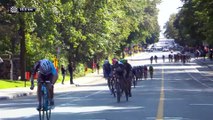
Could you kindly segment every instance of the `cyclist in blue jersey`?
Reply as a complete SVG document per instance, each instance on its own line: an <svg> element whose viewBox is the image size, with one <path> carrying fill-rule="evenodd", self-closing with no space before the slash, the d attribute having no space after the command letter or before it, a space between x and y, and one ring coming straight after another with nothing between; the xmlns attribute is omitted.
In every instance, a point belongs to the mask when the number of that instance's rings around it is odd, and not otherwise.
<svg viewBox="0 0 213 120"><path fill-rule="evenodd" d="M37 85L37 96L39 104L37 108L37 110L40 110L41 108L41 94L40 96L41 90L41 81L49 80L51 84L48 84L47 87L50 94L49 95L50 101L50 105L52 106L54 105L54 101L53 99L54 93L53 88L54 90L54 85L58 78L58 73L54 66L52 62L46 59L42 59L35 63L34 67L33 68L30 80L31 81L31 85L30 89L33 90L34 88L34 74L35 76L36 72L38 72Z"/></svg>

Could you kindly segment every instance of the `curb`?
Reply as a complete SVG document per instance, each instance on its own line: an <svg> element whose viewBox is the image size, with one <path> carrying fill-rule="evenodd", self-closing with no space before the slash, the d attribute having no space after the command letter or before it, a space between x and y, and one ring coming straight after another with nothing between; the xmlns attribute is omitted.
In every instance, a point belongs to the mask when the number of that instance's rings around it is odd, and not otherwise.
<svg viewBox="0 0 213 120"><path fill-rule="evenodd" d="M5 100L12 99L20 97L29 96L34 95L34 93L32 92L26 92L24 93L15 93L11 95L4 96L0 96L0 100Z"/></svg>
<svg viewBox="0 0 213 120"><path fill-rule="evenodd" d="M88 77L93 77L95 78L87 81L84 81L85 78L82 77L82 78L83 79L78 81L80 82L75 82L79 84L74 84L70 85L69 82L70 81L65 82L66 85L59 85L62 83L57 83L55 86L56 89L57 87L58 91L55 90L55 93L58 93L66 90L71 88L80 86L79 83L80 85L82 81L82 84L86 84L93 83L95 81L102 79L102 77L98 78L100 77L96 78L95 76L91 75L87 76ZM0 94L0 100L5 100L17 98L21 97L28 96L36 95L36 90L30 91L30 90L26 92L25 90L25 92L21 92L21 91L17 89L17 92L16 90L12 92L10 91L12 93L6 93L9 91L2 91L0 90L1 93L3 93L3 95ZM28 89L26 88L27 89L22 89L24 90ZM76 80L77 81L79 80L76 79ZM81 79L81 78L77 78L80 79ZM5 93L7 94L4 94Z"/></svg>

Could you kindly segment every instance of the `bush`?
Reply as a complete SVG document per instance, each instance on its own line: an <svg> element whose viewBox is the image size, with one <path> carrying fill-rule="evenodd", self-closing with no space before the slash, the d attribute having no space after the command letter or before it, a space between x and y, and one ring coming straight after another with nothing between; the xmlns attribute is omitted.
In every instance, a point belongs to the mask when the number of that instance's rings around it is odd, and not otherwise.
<svg viewBox="0 0 213 120"><path fill-rule="evenodd" d="M74 75L74 79L75 78L79 77L84 76L84 72L85 68L83 64L79 63L76 67L76 68L73 75Z"/></svg>

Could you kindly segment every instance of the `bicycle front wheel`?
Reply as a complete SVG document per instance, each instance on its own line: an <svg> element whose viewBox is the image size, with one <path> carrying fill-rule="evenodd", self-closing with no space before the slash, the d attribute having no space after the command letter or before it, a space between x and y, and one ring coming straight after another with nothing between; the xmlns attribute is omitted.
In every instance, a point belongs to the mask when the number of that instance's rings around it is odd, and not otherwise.
<svg viewBox="0 0 213 120"><path fill-rule="evenodd" d="M46 109L46 119L49 120L50 120L51 114L51 109L49 107L47 111Z"/></svg>
<svg viewBox="0 0 213 120"><path fill-rule="evenodd" d="M41 120L45 120L46 117L46 120L50 120L51 112L51 108L49 107L48 92L46 94L43 92L41 92L41 104L42 108L43 109L39 110L39 119Z"/></svg>
<svg viewBox="0 0 213 120"><path fill-rule="evenodd" d="M46 120L50 120L50 117L51 117L51 109L48 110L41 110L39 111L39 118L40 120L45 120L45 116L46 116ZM45 114L47 114L45 115Z"/></svg>
<svg viewBox="0 0 213 120"><path fill-rule="evenodd" d="M44 94L45 93L41 92L41 107L42 107L39 111L39 118L40 120L44 120L45 118L45 105L44 107L45 103L45 99Z"/></svg>

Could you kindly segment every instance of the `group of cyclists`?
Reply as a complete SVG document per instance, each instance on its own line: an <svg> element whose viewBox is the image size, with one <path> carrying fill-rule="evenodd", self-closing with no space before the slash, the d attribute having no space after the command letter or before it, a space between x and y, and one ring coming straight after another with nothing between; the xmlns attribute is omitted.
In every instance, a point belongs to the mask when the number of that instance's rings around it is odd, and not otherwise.
<svg viewBox="0 0 213 120"><path fill-rule="evenodd" d="M187 53L178 53L174 54L172 51L168 56L168 60L170 63L173 62L182 62L183 63L190 62L191 58L191 55ZM158 57L156 55L153 57L152 55L150 58L150 63L152 64L153 63L153 59L154 59L156 64L157 62ZM166 56L164 55L162 55L162 59L164 63L165 62Z"/></svg>
<svg viewBox="0 0 213 120"><path fill-rule="evenodd" d="M133 67L132 72L133 70L133 74L137 82L137 80L142 80L144 78L146 80L148 76L148 72L149 73L151 80L153 78L153 74L154 70L153 66L151 64L149 67L146 65L143 66L142 64L141 66L137 66Z"/></svg>
<svg viewBox="0 0 213 120"><path fill-rule="evenodd" d="M127 90L128 94L129 98L130 97L132 96L131 89L132 81L135 80L136 80L144 78L142 77L143 75L146 80L147 76L147 72L148 70L147 66L137 66L133 67L129 64L127 60L123 59L119 60L115 58L113 59L112 60L112 66L109 61L109 60L106 59L104 62L103 66L103 70L104 78L106 78L108 81L108 86L110 86L110 79L111 81L114 76L119 77L121 83L123 87ZM31 78L30 76L31 85L30 89L33 90L34 88L34 76L38 71L37 86L37 91L38 105L37 110L40 110L41 108L41 82L46 81L50 81L50 84L47 85L48 92L50 93L49 96L49 102L50 106L54 106L54 85L56 82L58 78L58 73L54 66L52 62L46 59L42 59L35 63L35 64L32 71ZM153 75L153 67L151 66L149 66L150 75L151 79Z"/></svg>
<svg viewBox="0 0 213 120"><path fill-rule="evenodd" d="M185 54L181 53L175 53L177 54L172 55L174 54L169 54L168 56L169 62L182 62L183 63L190 62L191 58L190 54L187 54L183 53Z"/></svg>
<svg viewBox="0 0 213 120"><path fill-rule="evenodd" d="M108 86L110 90L110 92L113 92L111 88L113 81L115 77L120 79L121 86L126 88L128 92L129 97L131 97L132 96L131 91L131 85L132 71L131 73L132 67L125 59L119 60L115 58L113 59L112 60L112 66L110 63L107 59L104 61L103 68L104 79L105 77L107 80Z"/></svg>
<svg viewBox="0 0 213 120"><path fill-rule="evenodd" d="M107 58L104 62L103 66L103 70L104 78L106 78L108 83L108 87L109 87L111 93L112 93L111 86L110 88L114 76L121 78L121 84L127 84L122 86L124 86L128 87L123 89L128 89L130 98L132 96L131 91L131 86L134 85L134 88L137 83L138 80L142 80L144 77L144 80L146 80L149 72L151 80L153 77L153 75L154 69L152 65L148 66L147 65L141 66L131 66L126 59L123 59L119 60L115 58L113 59L112 60L112 65Z"/></svg>

